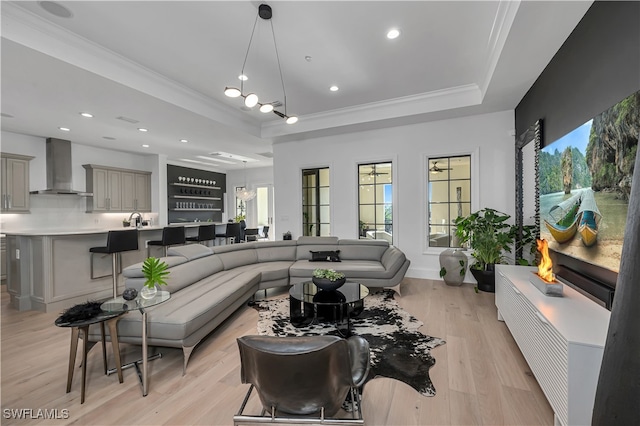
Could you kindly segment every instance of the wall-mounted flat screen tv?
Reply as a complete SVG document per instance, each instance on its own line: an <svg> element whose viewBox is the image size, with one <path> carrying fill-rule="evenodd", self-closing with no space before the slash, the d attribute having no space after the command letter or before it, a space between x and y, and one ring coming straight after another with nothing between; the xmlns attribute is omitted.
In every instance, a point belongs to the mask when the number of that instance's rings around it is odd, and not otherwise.
<svg viewBox="0 0 640 426"><path fill-rule="evenodd" d="M576 272L589 275L589 264L617 273L619 269L627 215L630 190L638 144L638 132L640 128L640 91L624 99L559 139L541 149L539 158L540 220L540 237L547 240L552 250L579 261L572 264Z"/></svg>

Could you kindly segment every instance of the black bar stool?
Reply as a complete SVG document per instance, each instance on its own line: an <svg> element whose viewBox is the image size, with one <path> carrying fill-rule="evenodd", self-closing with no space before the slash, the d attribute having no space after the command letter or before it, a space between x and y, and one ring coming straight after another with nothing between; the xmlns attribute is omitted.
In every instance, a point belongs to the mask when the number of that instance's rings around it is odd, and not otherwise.
<svg viewBox="0 0 640 426"><path fill-rule="evenodd" d="M264 239L268 240L269 238L268 234L269 230L269 226L267 225L268 226L263 226L262 233L262 239Z"/></svg>
<svg viewBox="0 0 640 426"><path fill-rule="evenodd" d="M245 231L245 236L244 241L247 242L257 241L259 236L258 228L246 228Z"/></svg>
<svg viewBox="0 0 640 426"><path fill-rule="evenodd" d="M196 242L200 243L214 240L216 236L216 227L213 223L209 225L200 225L198 228L198 236L186 237L186 241L192 242ZM206 245L208 244L203 244Z"/></svg>
<svg viewBox="0 0 640 426"><path fill-rule="evenodd" d="M227 225L228 224L225 223L221 224L216 224L215 227L215 240L222 239L226 239L226 233ZM214 240L214 244L215 246L215 242Z"/></svg>
<svg viewBox="0 0 640 426"><path fill-rule="evenodd" d="M138 233L137 229L132 229L130 230L109 231L107 237L107 245L103 247L90 247L91 257L91 275L92 279L96 278L93 272L93 253L112 254L112 267L113 289L113 298L117 297L117 277L119 269L118 268L118 256L120 252L138 250Z"/></svg>
<svg viewBox="0 0 640 426"><path fill-rule="evenodd" d="M185 235L185 230L184 226L177 226L175 227L164 227L162 234L162 240L153 240L147 242L147 257L149 257L150 249L151 246L162 246L164 250L164 257L167 253L167 248L172 245L184 245L186 240Z"/></svg>
<svg viewBox="0 0 640 426"><path fill-rule="evenodd" d="M236 223L228 222L226 228L226 232L225 234L226 242L231 244L239 242L242 240L242 231L240 223Z"/></svg>

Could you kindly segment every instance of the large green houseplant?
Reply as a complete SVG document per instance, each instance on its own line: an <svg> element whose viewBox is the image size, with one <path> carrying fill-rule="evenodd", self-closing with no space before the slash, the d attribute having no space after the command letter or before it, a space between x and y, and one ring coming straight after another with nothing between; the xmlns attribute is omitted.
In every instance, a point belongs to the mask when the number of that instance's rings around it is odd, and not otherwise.
<svg viewBox="0 0 640 426"><path fill-rule="evenodd" d="M490 208L484 208L469 215L455 219L456 233L461 246L468 242L472 251L471 255L475 260L470 269L478 284L480 290L491 292L495 291L495 284L494 265L505 261L504 252L511 252L511 245L513 241L513 227L507 223L509 215Z"/></svg>

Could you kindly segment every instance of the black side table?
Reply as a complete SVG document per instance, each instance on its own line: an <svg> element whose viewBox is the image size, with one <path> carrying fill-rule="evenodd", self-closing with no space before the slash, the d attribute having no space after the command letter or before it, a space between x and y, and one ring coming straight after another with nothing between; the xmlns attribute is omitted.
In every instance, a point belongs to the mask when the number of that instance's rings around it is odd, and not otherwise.
<svg viewBox="0 0 640 426"><path fill-rule="evenodd" d="M101 340L105 375L107 372L106 347L105 338L105 323L108 325L118 374L119 383L123 383L123 377L122 373L117 330L117 322L119 318L124 312L111 313L109 312L102 312L94 317L89 319L70 322L63 322L62 317L58 317L55 322L56 327L71 327L71 340L66 393L70 392L72 382L79 337L82 332L83 347L82 370L81 399L81 404L84 403L85 397L86 377L87 355L89 351L95 344L95 342L88 342L89 326L93 324L99 324L101 329Z"/></svg>

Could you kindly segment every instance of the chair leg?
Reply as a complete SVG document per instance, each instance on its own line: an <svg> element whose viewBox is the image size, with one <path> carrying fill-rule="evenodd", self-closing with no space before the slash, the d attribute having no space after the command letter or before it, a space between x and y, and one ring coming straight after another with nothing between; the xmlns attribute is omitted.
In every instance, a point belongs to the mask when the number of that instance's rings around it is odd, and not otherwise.
<svg viewBox="0 0 640 426"><path fill-rule="evenodd" d="M103 360L104 370L105 376L107 373L107 365L106 348L105 331L105 327L104 322L100 322L101 336L102 350Z"/></svg>
<svg viewBox="0 0 640 426"><path fill-rule="evenodd" d="M182 346L183 352L183 376L186 375L186 370L189 359L193 350L194 350L195 346L195 345L188 347Z"/></svg>

